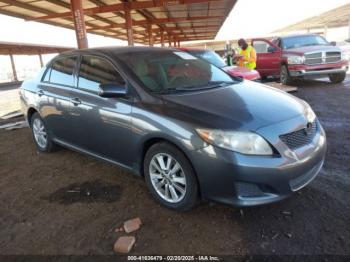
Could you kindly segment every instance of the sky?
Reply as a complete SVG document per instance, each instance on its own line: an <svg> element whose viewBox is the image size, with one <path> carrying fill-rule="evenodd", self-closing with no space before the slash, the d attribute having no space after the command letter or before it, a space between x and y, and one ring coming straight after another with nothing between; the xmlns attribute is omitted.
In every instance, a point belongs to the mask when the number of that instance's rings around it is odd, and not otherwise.
<svg viewBox="0 0 350 262"><path fill-rule="evenodd" d="M350 3L350 0L239 0L235 6L219 32L216 39L219 40L223 40L264 36L273 31L295 23L310 17L315 16L340 6Z"/></svg>
<svg viewBox="0 0 350 262"><path fill-rule="evenodd" d="M350 0L238 0L216 37L216 40L224 40L265 36L271 32L302 20L322 13L345 4L350 3ZM21 19L0 15L0 41L19 42L53 45L72 47L76 47L75 31L67 29L35 22L27 22ZM22 56L15 56L15 62L18 70L23 74L23 78L32 76L41 67L37 58ZM126 41L90 34L88 34L89 47L126 45ZM11 75L11 71L10 60L8 56L0 56L0 83L5 75ZM344 28L339 34L346 38L348 30ZM45 62L49 61L53 55L45 55L43 58ZM330 30L328 30L330 37L328 40L333 41Z"/></svg>

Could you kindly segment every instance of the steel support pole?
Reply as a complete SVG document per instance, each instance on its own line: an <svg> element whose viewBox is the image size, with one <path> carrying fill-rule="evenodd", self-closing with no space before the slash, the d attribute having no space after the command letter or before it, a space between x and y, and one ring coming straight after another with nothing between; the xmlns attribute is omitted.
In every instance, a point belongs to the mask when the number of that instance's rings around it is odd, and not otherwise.
<svg viewBox="0 0 350 262"><path fill-rule="evenodd" d="M348 39L350 39L350 20L349 18L348 31Z"/></svg>
<svg viewBox="0 0 350 262"><path fill-rule="evenodd" d="M78 47L80 49L84 48L88 48L88 43L86 31L84 16L84 12L82 6L82 0L71 0L71 10L74 22L76 35Z"/></svg>
<svg viewBox="0 0 350 262"><path fill-rule="evenodd" d="M18 82L18 80L15 64L14 59L12 54L10 52L9 56L10 55L11 64L12 68L13 76L15 82Z"/></svg>
<svg viewBox="0 0 350 262"><path fill-rule="evenodd" d="M43 67L44 64L43 63L42 54L40 53L38 54L40 62L40 66Z"/></svg>
<svg viewBox="0 0 350 262"><path fill-rule="evenodd" d="M161 40L161 47L164 47L164 31L162 28L160 32Z"/></svg>
<svg viewBox="0 0 350 262"><path fill-rule="evenodd" d="M153 35L152 28L152 24L148 23L150 24L147 24L147 28L149 41L149 46L153 46Z"/></svg>
<svg viewBox="0 0 350 262"><path fill-rule="evenodd" d="M324 37L327 38L328 28L326 24L324 27Z"/></svg>
<svg viewBox="0 0 350 262"><path fill-rule="evenodd" d="M180 41L178 41L177 46L180 47Z"/></svg>
<svg viewBox="0 0 350 262"><path fill-rule="evenodd" d="M132 20L130 10L126 9L128 10L125 10L125 16L126 28L127 32L128 46L134 46L134 41L132 25Z"/></svg>

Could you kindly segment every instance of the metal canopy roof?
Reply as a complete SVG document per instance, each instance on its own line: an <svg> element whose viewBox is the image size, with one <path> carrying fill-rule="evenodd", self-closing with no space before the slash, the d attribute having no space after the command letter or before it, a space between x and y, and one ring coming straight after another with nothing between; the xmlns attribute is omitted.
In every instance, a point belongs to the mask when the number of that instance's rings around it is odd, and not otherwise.
<svg viewBox="0 0 350 262"><path fill-rule="evenodd" d="M0 55L10 55L8 54L17 55L34 55L43 54L56 53L60 53L66 51L72 50L73 48L64 47L58 46L45 45L29 44L25 43L7 42L1 42L0 40Z"/></svg>
<svg viewBox="0 0 350 262"><path fill-rule="evenodd" d="M125 11L130 11L133 27L134 40L135 42L144 44L148 42L148 33L147 28L151 27L154 39L154 43L160 43L160 31L164 31L165 37L175 39L178 41L189 41L209 39L213 39L216 35L229 13L234 6L237 0L140 0L136 1L130 0L82 0L82 4L85 16L85 20L87 32L91 33L123 40L127 40L127 34L125 16ZM63 27L74 29L74 24L69 0L0 0L0 13L6 15L22 18L28 21L36 21Z"/></svg>
<svg viewBox="0 0 350 262"><path fill-rule="evenodd" d="M274 31L277 32L286 32L303 30L314 29L318 29L326 27L330 28L335 27L341 27L349 25L350 13L350 4L347 4L331 10L321 14L307 19L281 29Z"/></svg>

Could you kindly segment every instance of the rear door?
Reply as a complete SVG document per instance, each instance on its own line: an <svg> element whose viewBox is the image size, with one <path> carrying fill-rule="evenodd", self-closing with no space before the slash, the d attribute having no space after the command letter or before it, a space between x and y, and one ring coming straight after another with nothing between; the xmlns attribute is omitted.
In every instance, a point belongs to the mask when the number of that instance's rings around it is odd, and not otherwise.
<svg viewBox="0 0 350 262"><path fill-rule="evenodd" d="M252 41L252 45L255 49L257 54L257 64L256 69L262 76L275 75L279 75L281 59L281 50L278 46L271 42L265 39L253 39Z"/></svg>
<svg viewBox="0 0 350 262"><path fill-rule="evenodd" d="M99 96L99 85L108 83L122 85L127 88L126 82L117 69L110 61L103 57L90 55L83 55L80 59L80 67L77 73L77 88L73 89L71 93L71 103L72 107L70 116L71 116L72 144L90 152L128 166L132 165L129 150L132 138L131 123L132 97L116 98L104 98Z"/></svg>
<svg viewBox="0 0 350 262"><path fill-rule="evenodd" d="M70 91L74 88L76 80L74 74L77 62L78 61L77 56L61 56L51 62L39 86L39 90L36 95L38 96L39 101L39 110L43 119L47 125L50 132L57 138L65 141L69 140L69 126L68 122L69 116L69 111L71 106L70 99Z"/></svg>

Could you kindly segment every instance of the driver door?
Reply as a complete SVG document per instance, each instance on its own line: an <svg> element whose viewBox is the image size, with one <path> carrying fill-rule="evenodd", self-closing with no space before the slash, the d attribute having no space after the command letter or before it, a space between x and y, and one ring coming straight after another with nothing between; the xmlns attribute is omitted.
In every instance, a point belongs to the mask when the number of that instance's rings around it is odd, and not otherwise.
<svg viewBox="0 0 350 262"><path fill-rule="evenodd" d="M252 41L252 45L255 49L257 54L256 70L263 76L270 76L268 75L279 76L281 57L281 49L277 46L275 45L271 42L265 39L253 39Z"/></svg>

